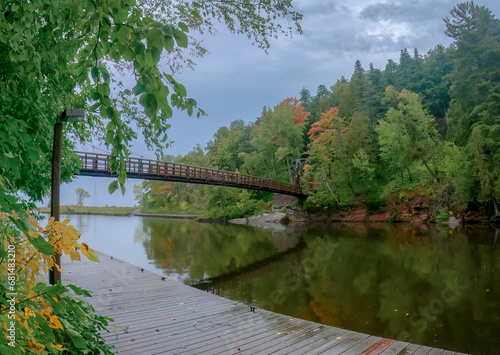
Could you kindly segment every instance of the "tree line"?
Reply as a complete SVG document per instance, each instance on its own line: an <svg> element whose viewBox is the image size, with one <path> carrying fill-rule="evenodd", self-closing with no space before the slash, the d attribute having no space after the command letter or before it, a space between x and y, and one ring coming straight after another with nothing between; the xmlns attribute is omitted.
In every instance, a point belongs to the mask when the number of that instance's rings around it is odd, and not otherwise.
<svg viewBox="0 0 500 355"><path fill-rule="evenodd" d="M370 63L366 69L358 59L350 79L341 76L330 88L320 84L315 95L305 88L300 91L298 99L287 98L272 108L264 107L262 114L254 122L234 121L227 127L220 127L203 149L200 145L184 156L164 156L166 160L247 173L293 183L296 160L307 158L300 184L309 197L303 206L309 209L334 209L364 206L374 209L382 209L389 203L403 201L415 195L428 196L434 203L433 212L456 210L461 211L479 205L489 205L497 215L500 189L500 22L489 9L471 2L457 4L444 19L445 33L454 41L447 48L439 44L423 55L416 49L402 49L398 63L389 59L384 69L377 69ZM136 187L136 198L144 208L171 210L205 210L204 214L231 217L245 216L265 208L272 196L266 193L216 187L147 181Z"/></svg>

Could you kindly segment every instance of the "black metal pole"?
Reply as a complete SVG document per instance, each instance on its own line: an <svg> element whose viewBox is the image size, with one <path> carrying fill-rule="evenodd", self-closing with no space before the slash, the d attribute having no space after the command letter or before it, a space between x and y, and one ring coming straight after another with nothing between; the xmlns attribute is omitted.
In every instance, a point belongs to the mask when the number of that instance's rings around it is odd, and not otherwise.
<svg viewBox="0 0 500 355"><path fill-rule="evenodd" d="M51 216L54 217L55 221L59 221L60 217L60 185L62 148L63 132L63 124L58 120L54 127L53 155L52 160L52 174L51 197ZM53 286L56 282L61 280L61 273L54 267L49 270L49 281ZM60 254L56 253L54 260L59 267L61 266L60 259Z"/></svg>

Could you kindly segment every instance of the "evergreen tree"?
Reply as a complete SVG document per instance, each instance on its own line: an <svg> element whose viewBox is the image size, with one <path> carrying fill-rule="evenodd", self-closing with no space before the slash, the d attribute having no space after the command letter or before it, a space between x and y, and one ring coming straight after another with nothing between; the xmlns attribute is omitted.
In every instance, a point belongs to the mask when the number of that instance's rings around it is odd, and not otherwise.
<svg viewBox="0 0 500 355"><path fill-rule="evenodd" d="M449 139L461 146L465 145L472 131L473 126L485 117L485 112L476 109L490 100L500 82L500 21L494 17L490 10L471 1L459 4L450 12L451 18L446 17L444 20L446 25L446 34L454 39L454 50L453 54L454 64L454 69L448 77L452 85L450 90L451 102L448 112L449 122Z"/></svg>

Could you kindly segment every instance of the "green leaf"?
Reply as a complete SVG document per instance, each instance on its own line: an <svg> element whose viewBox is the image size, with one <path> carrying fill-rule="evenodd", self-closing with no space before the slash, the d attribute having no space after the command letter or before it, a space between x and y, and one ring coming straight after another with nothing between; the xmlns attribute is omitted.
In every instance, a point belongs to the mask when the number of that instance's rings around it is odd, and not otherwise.
<svg viewBox="0 0 500 355"><path fill-rule="evenodd" d="M49 296L56 297L58 297L68 291L66 287L64 287L61 283L61 281L57 281L57 284L50 286L47 287L46 292Z"/></svg>
<svg viewBox="0 0 500 355"><path fill-rule="evenodd" d="M144 85L139 84L133 87L132 92L136 95L138 95L144 92L145 90L145 89Z"/></svg>
<svg viewBox="0 0 500 355"><path fill-rule="evenodd" d="M115 180L109 184L108 188L108 192L111 194L115 192L118 188L118 182L119 181Z"/></svg>
<svg viewBox="0 0 500 355"><path fill-rule="evenodd" d="M47 288L48 288L46 284L41 282L36 285L36 286L32 288L33 291L37 293L41 293L46 292Z"/></svg>
<svg viewBox="0 0 500 355"><path fill-rule="evenodd" d="M161 30L156 28L152 28L149 32L147 36L146 35L148 49L149 48L156 47L162 47L162 43L163 35Z"/></svg>
<svg viewBox="0 0 500 355"><path fill-rule="evenodd" d="M181 84L177 82L175 82L174 85L174 89L179 96L181 97L185 97L187 95L187 91L185 87Z"/></svg>
<svg viewBox="0 0 500 355"><path fill-rule="evenodd" d="M168 25L164 25L161 27L161 31L166 35L171 36L174 34L174 28L170 25L166 24Z"/></svg>
<svg viewBox="0 0 500 355"><path fill-rule="evenodd" d="M120 171L118 175L118 183L119 181L120 185L123 185L124 184L126 180L126 176L127 176L125 172L124 171Z"/></svg>
<svg viewBox="0 0 500 355"><path fill-rule="evenodd" d="M188 27L185 23L181 22L179 22L178 25L181 30L185 32L189 32L189 28Z"/></svg>
<svg viewBox="0 0 500 355"><path fill-rule="evenodd" d="M119 41L123 43L124 42L128 41L131 30L129 27L125 26L120 26L120 29L118 30L117 37Z"/></svg>
<svg viewBox="0 0 500 355"><path fill-rule="evenodd" d="M123 58L124 60L129 61L133 60L136 56L136 55L127 45L121 44L120 43L116 45L116 47Z"/></svg>
<svg viewBox="0 0 500 355"><path fill-rule="evenodd" d="M114 131L107 131L106 136L106 144L110 145L111 144L112 144L114 137Z"/></svg>
<svg viewBox="0 0 500 355"><path fill-rule="evenodd" d="M154 64L156 64L160 61L161 55L161 50L157 47L153 47L151 50L152 57Z"/></svg>
<svg viewBox="0 0 500 355"><path fill-rule="evenodd" d="M158 110L158 103L155 95L151 93L147 93L142 95L141 96L139 102L144 107L146 115L150 117L154 116Z"/></svg>
<svg viewBox="0 0 500 355"><path fill-rule="evenodd" d="M178 46L183 48L187 48L188 46L188 39L187 35L183 32L179 30L175 30L174 37Z"/></svg>
<svg viewBox="0 0 500 355"><path fill-rule="evenodd" d="M80 349L85 349L87 348L86 343L81 334L78 332L72 329L67 329L64 331L68 334L72 341L75 346Z"/></svg>
<svg viewBox="0 0 500 355"><path fill-rule="evenodd" d="M109 121L106 127L107 132L108 131L114 131L116 127L115 123L113 121Z"/></svg>
<svg viewBox="0 0 500 355"><path fill-rule="evenodd" d="M43 238L41 237L34 238L28 235L27 236L27 237L31 244L33 244L38 251L45 255L55 255L55 252L53 246Z"/></svg>
<svg viewBox="0 0 500 355"><path fill-rule="evenodd" d="M163 44L165 49L169 52L170 52L173 50L175 43L175 42L172 36L170 35L165 35L164 37Z"/></svg>
<svg viewBox="0 0 500 355"><path fill-rule="evenodd" d="M71 284L66 285L76 293L74 294L80 295L84 295L88 297L92 297L92 296L89 291L86 290Z"/></svg>
<svg viewBox="0 0 500 355"><path fill-rule="evenodd" d="M102 105L100 104L102 103L98 102L89 107L89 112L94 112Z"/></svg>
<svg viewBox="0 0 500 355"><path fill-rule="evenodd" d="M99 71L98 67L93 67L91 70L91 75L93 79L93 80L97 82L99 78Z"/></svg>

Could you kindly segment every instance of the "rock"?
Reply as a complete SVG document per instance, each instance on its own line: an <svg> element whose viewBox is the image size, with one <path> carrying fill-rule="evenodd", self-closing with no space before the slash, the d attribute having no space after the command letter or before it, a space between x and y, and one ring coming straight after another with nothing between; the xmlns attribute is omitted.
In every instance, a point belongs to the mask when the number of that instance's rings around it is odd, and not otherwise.
<svg viewBox="0 0 500 355"><path fill-rule="evenodd" d="M238 224L247 224L251 226L264 228L276 230L280 230L285 229L285 226L288 222L288 218L285 213L273 212L275 213L265 213L261 215L256 216L252 216L247 219L242 218L229 220L229 223Z"/></svg>
<svg viewBox="0 0 500 355"><path fill-rule="evenodd" d="M366 218L368 214L368 213L367 209L361 209L347 214L344 219L348 222L357 222L364 221Z"/></svg>
<svg viewBox="0 0 500 355"><path fill-rule="evenodd" d="M286 211L286 215L289 220L289 221L294 222L303 223L308 221L309 219L309 215L306 211L294 209L287 209Z"/></svg>
<svg viewBox="0 0 500 355"><path fill-rule="evenodd" d="M233 219L229 221L230 223L235 224L246 225L248 222L248 220L244 218L239 218L237 219Z"/></svg>
<svg viewBox="0 0 500 355"><path fill-rule="evenodd" d="M369 221L372 222L385 222L391 220L391 212L389 211L385 211L385 212L373 215L368 218Z"/></svg>

